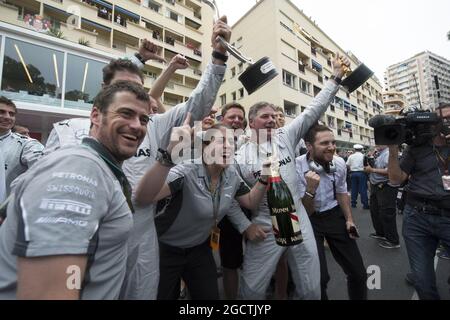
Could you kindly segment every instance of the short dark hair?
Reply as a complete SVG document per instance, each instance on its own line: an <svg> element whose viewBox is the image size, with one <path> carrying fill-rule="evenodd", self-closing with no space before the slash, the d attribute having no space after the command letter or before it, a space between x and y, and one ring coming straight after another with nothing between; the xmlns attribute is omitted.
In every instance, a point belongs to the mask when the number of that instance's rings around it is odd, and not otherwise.
<svg viewBox="0 0 450 320"><path fill-rule="evenodd" d="M131 62L130 60L124 59L115 59L117 60L113 60L107 65L103 68L103 83L106 85L110 85L112 80L117 72L120 71L126 71L132 74L137 74L140 78L142 83L144 83L144 79L143 74L136 65Z"/></svg>
<svg viewBox="0 0 450 320"><path fill-rule="evenodd" d="M316 137L319 132L324 132L328 131L329 132L334 132L330 128L324 125L317 124L315 125L309 129L304 138L304 141L307 143L312 144L310 145L314 144Z"/></svg>
<svg viewBox="0 0 450 320"><path fill-rule="evenodd" d="M103 114L107 113L108 109L110 105L114 100L116 93L123 91L133 93L138 100L149 103L150 99L148 94L144 88L136 83L129 81L118 81L103 88L96 97L94 102L94 106Z"/></svg>
<svg viewBox="0 0 450 320"><path fill-rule="evenodd" d="M250 108L248 117L249 121L252 121L256 116L259 110L268 107L272 108L275 112L276 108L276 106L270 103L266 102L258 102Z"/></svg>
<svg viewBox="0 0 450 320"><path fill-rule="evenodd" d="M244 117L245 119L246 115L246 111L244 107L241 104L234 102L227 104L226 105L222 107L222 111L221 113L222 117L225 117L226 114L229 110L234 108L239 109L242 111L243 111Z"/></svg>
<svg viewBox="0 0 450 320"><path fill-rule="evenodd" d="M17 108L13 101L3 96L0 96L0 104L4 104L13 108L15 113L17 113Z"/></svg>
<svg viewBox="0 0 450 320"><path fill-rule="evenodd" d="M436 109L436 110L440 110L448 108L450 108L450 103L441 103Z"/></svg>

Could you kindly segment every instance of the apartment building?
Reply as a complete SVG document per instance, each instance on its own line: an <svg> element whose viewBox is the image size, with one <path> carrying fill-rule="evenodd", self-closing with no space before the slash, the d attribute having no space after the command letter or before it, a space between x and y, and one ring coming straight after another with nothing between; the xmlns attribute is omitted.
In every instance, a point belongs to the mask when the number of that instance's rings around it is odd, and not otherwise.
<svg viewBox="0 0 450 320"><path fill-rule="evenodd" d="M408 107L406 97L402 92L398 91L387 91L383 92L383 99L385 111L386 114L396 115L400 115L401 111Z"/></svg>
<svg viewBox="0 0 450 320"><path fill-rule="evenodd" d="M264 56L269 57L276 67L280 75L251 96L246 93L242 85L237 79L247 66L234 59L229 59L229 70L224 83L221 89L218 104L225 104L235 100L243 105L248 109L255 103L259 101L267 101L283 107L287 116L292 119L301 113L305 108L318 93L332 74L332 52L339 52L351 58L352 69L356 68L360 63L354 55L345 51L337 44L308 17L289 0L261 0L233 26L232 43L247 56L252 57L255 61ZM368 124L368 120L376 114L383 113L382 86L374 76L362 87L351 94L340 88L334 102L322 118L322 122L334 130L340 148L350 148L356 143L371 147L374 143L373 130Z"/></svg>
<svg viewBox="0 0 450 320"><path fill-rule="evenodd" d="M213 13L211 8L197 0L0 0L0 94L14 100L19 108L18 123L29 127L35 136L45 141L53 122L72 117L88 117L95 95L99 92L102 79L102 68L113 58L133 55L138 49L140 41L145 38L151 40L162 48L161 54L168 62L178 53L185 55L190 64L190 68L178 71L173 77L167 87L163 97L164 104L170 107L186 100L199 81L206 64L210 61L211 51L210 41L213 23ZM149 89L165 67L162 63L151 61L144 67L145 87Z"/></svg>
<svg viewBox="0 0 450 320"><path fill-rule="evenodd" d="M427 109L434 109L442 103L450 103L450 61L431 52L426 51L418 54L411 58L398 63L389 67L386 72L385 77L385 85L387 90L392 91L392 90L402 92L406 97L409 106Z"/></svg>

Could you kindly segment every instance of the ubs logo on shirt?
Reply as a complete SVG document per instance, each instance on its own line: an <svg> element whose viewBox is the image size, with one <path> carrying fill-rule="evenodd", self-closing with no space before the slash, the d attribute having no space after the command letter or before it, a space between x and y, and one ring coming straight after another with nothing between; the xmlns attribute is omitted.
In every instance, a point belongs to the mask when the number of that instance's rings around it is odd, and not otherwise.
<svg viewBox="0 0 450 320"><path fill-rule="evenodd" d="M147 157L147 158L151 157L150 149L148 148L146 149L139 149L136 154L135 156L136 158L141 157Z"/></svg>

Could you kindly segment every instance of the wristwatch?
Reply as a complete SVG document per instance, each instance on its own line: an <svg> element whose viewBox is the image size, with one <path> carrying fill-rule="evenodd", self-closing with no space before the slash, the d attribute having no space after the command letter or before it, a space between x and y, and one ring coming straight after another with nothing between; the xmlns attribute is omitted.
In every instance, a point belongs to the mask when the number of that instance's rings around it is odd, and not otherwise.
<svg viewBox="0 0 450 320"><path fill-rule="evenodd" d="M313 194L309 192L308 193L306 190L305 195L313 199L315 198L315 194Z"/></svg>
<svg viewBox="0 0 450 320"><path fill-rule="evenodd" d="M175 165L172 160L170 153L165 150L161 149L158 149L158 154L156 160L163 166L170 168L174 167Z"/></svg>
<svg viewBox="0 0 450 320"><path fill-rule="evenodd" d="M145 59L138 53L135 53L135 57L142 63L145 65L146 63Z"/></svg>
<svg viewBox="0 0 450 320"><path fill-rule="evenodd" d="M342 79L333 75L329 78L332 80L334 80L339 86L342 82Z"/></svg>
<svg viewBox="0 0 450 320"><path fill-rule="evenodd" d="M229 57L230 56L221 53L215 50L212 53L212 57L216 59L220 60L226 63L228 61Z"/></svg>

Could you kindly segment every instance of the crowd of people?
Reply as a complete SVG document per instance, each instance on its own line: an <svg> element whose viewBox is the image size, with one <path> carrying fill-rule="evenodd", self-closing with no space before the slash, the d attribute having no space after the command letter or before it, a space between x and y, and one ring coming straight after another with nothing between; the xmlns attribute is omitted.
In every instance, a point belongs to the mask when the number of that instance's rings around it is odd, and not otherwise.
<svg viewBox="0 0 450 320"><path fill-rule="evenodd" d="M192 300L220 299L214 251L220 251L225 299L264 300L273 277L276 284L276 298L286 299L289 280L293 283L293 299L328 300L327 285L330 279L325 256L325 243L347 276L349 299L367 300L366 269L357 244L359 233L352 216L359 194L363 208L370 210L374 229L373 238L380 240L380 247L393 249L401 247L396 222L397 188L408 178L407 198L404 210L405 220L403 233L410 260L412 281L422 299L439 299L432 262L438 243L450 244L450 189L443 178L448 175L450 149L443 137L437 136L434 145L406 151L400 163L396 146L378 146L376 158L368 162L359 145L355 145L355 153L345 160L338 156L335 137L331 129L318 123L337 93L350 60L336 54L333 64L333 75L306 109L287 125L283 109L268 102L259 102L250 107L248 115L244 106L234 102L218 108L214 106L226 70L227 50L216 39L219 35L229 42L231 31L224 16L214 24L211 44L215 52L199 83L186 102L166 111L160 98L171 76L178 70L189 67L188 61L180 55L174 57L148 94L143 87L142 66L149 60L164 61L158 54L158 47L148 41L143 42L138 54L129 58L114 60L103 69L103 85L95 100L89 119L69 119L55 124L45 146L25 134L13 132L17 108L11 100L0 97L0 169L0 214L0 299L80 299L177 300L185 284ZM282 248L276 243L266 194L271 167L277 167L293 196L303 239L302 244ZM68 285L68 275L78 275L78 280ZM348 192L347 171L351 181L351 199ZM443 106L443 115L450 117L450 108ZM368 195L368 178L370 186L370 201Z"/></svg>

